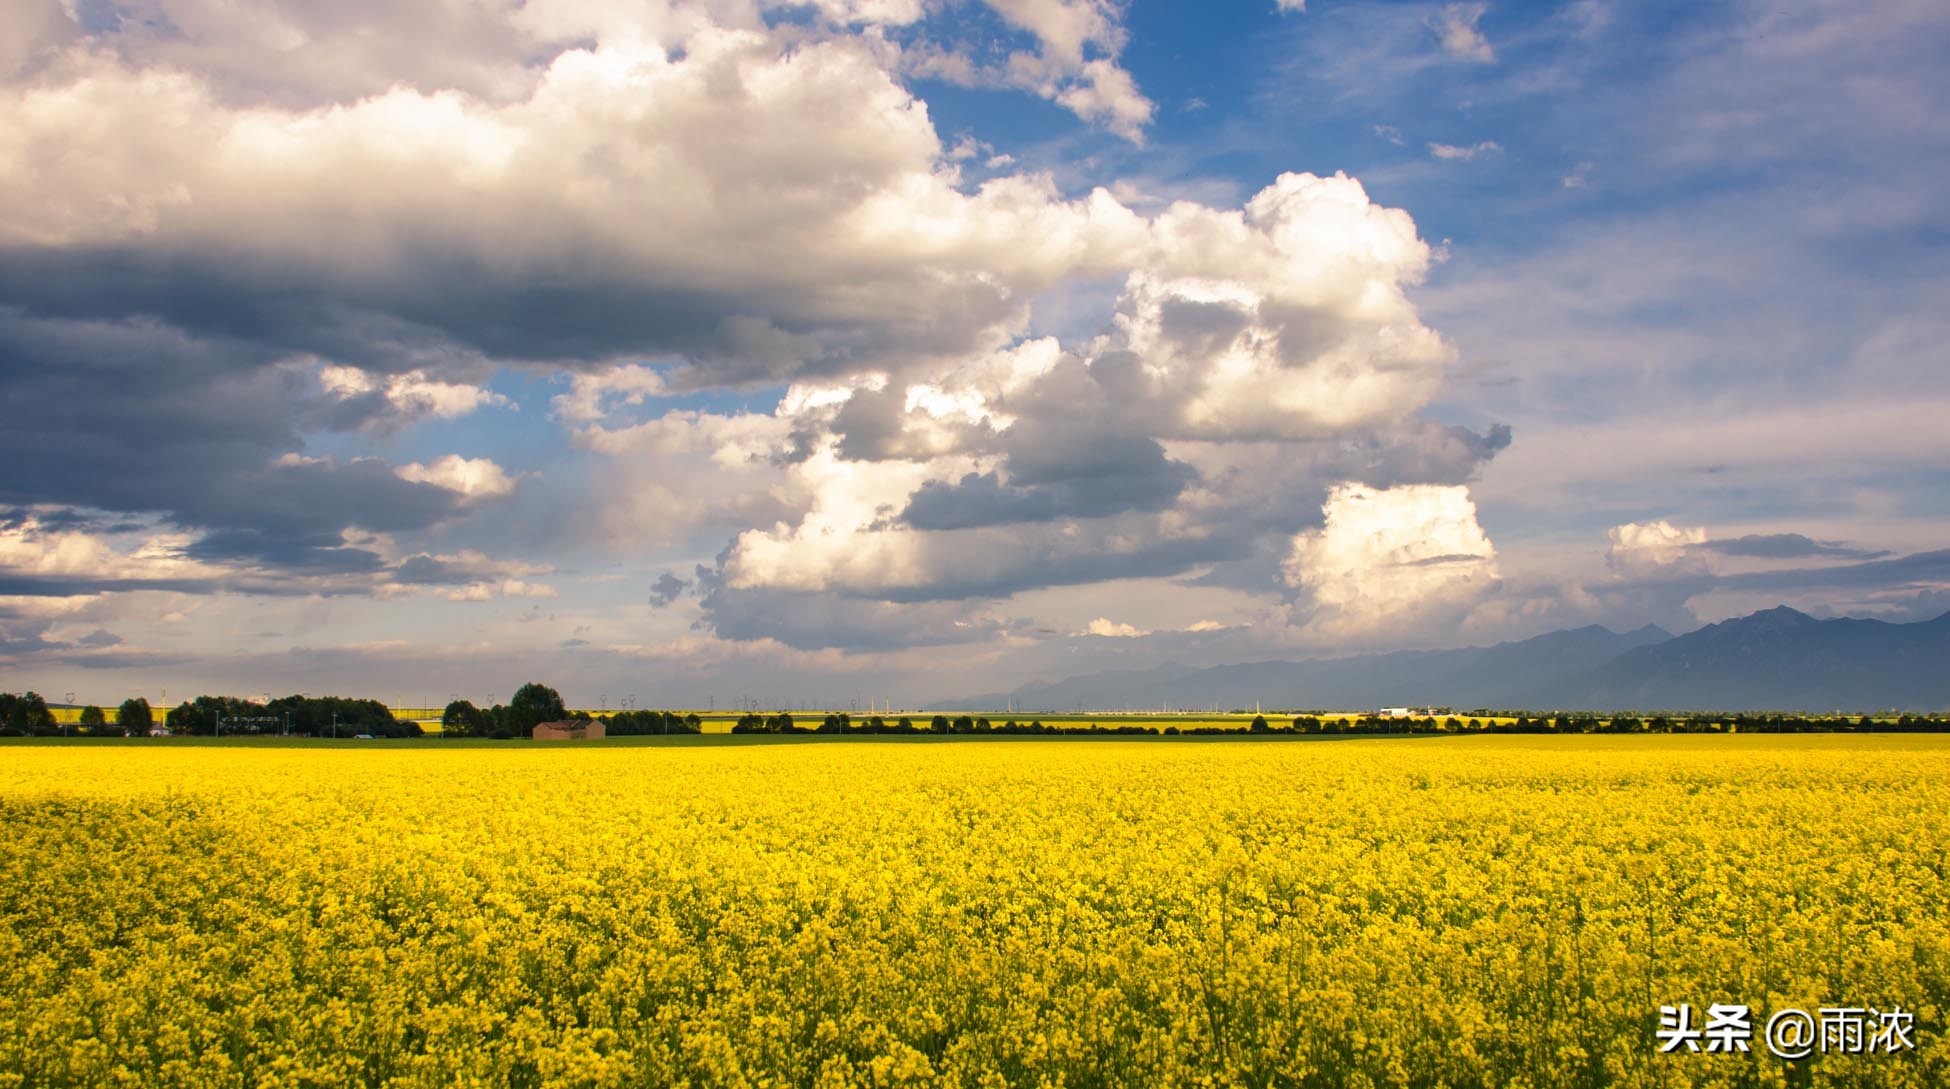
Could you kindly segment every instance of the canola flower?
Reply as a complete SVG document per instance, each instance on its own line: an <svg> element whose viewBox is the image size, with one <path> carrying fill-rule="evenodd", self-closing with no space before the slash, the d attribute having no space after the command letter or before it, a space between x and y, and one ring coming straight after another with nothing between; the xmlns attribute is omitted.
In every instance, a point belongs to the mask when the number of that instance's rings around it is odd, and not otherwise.
<svg viewBox="0 0 1950 1089"><path fill-rule="evenodd" d="M1932 736L1470 738L1325 742L943 741L718 747L339 749L226 746L0 748L0 1086L1681 1086L1950 1084L1943 1020L1949 987L1950 739ZM1721 1001L1777 1006L1899 1005L1916 1013L1916 1049L1893 1055L1826 1055L1788 1064L1764 1054L1658 1054L1660 1004Z"/></svg>

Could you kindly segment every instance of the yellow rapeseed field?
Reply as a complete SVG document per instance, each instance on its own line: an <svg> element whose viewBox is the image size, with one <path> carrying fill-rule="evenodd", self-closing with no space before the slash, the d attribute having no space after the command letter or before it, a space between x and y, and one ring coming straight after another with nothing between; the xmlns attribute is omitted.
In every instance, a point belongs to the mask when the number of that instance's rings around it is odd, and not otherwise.
<svg viewBox="0 0 1950 1089"><path fill-rule="evenodd" d="M1950 989L1950 738L1926 736L1661 736L1318 741L829 741L750 745L424 746L4 745L0 757L0 1086L1681 1086L1950 1084L1943 1020ZM1766 1054L1659 1053L1660 1005L1746 1003L1756 1011L1845 1005L1914 1011L1914 1050L1784 1062Z"/></svg>

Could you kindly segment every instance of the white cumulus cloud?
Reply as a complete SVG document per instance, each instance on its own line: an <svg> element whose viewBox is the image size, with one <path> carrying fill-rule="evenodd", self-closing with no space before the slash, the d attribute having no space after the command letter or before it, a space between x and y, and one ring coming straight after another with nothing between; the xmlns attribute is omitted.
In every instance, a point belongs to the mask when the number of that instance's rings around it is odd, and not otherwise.
<svg viewBox="0 0 1950 1089"><path fill-rule="evenodd" d="M1471 160L1483 155L1499 153L1503 150L1501 145L1494 141L1483 141L1472 145L1451 145L1434 142L1428 144L1430 154L1435 158L1447 160Z"/></svg>
<svg viewBox="0 0 1950 1089"><path fill-rule="evenodd" d="M1477 25L1487 9L1487 4L1479 2L1447 3L1430 22L1445 52L1454 59L1478 63L1491 63L1495 60L1493 48Z"/></svg>
<svg viewBox="0 0 1950 1089"><path fill-rule="evenodd" d="M1097 617L1090 622L1080 634L1108 638L1134 638L1141 637L1150 633L1131 624L1114 621L1106 617Z"/></svg>
<svg viewBox="0 0 1950 1089"><path fill-rule="evenodd" d="M1453 617L1482 599L1498 580L1495 549L1477 520L1475 507L1465 486L1404 485L1383 490L1349 482L1333 489L1324 507L1325 525L1295 537L1283 570L1289 584L1309 595L1313 611L1309 626L1322 634L1365 636L1386 633L1413 636L1408 626Z"/></svg>
<svg viewBox="0 0 1950 1089"><path fill-rule="evenodd" d="M664 394L666 387L662 376L658 371L640 364L621 364L603 371L572 374L570 391L554 398L552 402L556 415L567 422L586 423L600 419L616 405L638 406L648 398Z"/></svg>
<svg viewBox="0 0 1950 1089"><path fill-rule="evenodd" d="M437 380L418 370L392 375L375 375L355 367L327 364L319 369L319 383L329 393L344 399L380 392L394 410L409 417L457 418L484 407L514 408L513 402L505 396L475 385Z"/></svg>
<svg viewBox="0 0 1950 1089"><path fill-rule="evenodd" d="M471 500L497 498L512 494L517 481L494 461L487 458L467 458L450 453L429 463L410 463L395 468L396 475L407 481L431 484L457 493Z"/></svg>
<svg viewBox="0 0 1950 1089"><path fill-rule="evenodd" d="M1608 529L1609 547L1606 556L1608 564L1619 570L1633 572L1671 566L1699 558L1691 550L1707 541L1708 535L1704 527L1677 527L1665 519L1651 522L1622 524Z"/></svg>

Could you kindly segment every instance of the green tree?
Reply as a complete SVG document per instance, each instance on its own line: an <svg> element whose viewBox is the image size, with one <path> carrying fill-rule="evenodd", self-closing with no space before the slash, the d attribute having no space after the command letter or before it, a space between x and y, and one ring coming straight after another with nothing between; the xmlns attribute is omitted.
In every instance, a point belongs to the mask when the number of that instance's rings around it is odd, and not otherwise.
<svg viewBox="0 0 1950 1089"><path fill-rule="evenodd" d="M442 729L444 735L456 737L483 737L488 731L490 715L467 700L455 700L446 705L442 715Z"/></svg>
<svg viewBox="0 0 1950 1089"><path fill-rule="evenodd" d="M22 694L0 693L0 734L15 736L51 735L58 732L58 723L42 697L32 690Z"/></svg>
<svg viewBox="0 0 1950 1089"><path fill-rule="evenodd" d="M125 700L118 708L115 721L125 734L132 736L145 736L154 725L154 716L152 708L145 698L137 697Z"/></svg>
<svg viewBox="0 0 1950 1089"><path fill-rule="evenodd" d="M568 716L563 699L554 688L532 682L522 686L515 694L508 705L506 727L516 736L528 736L537 724L564 720Z"/></svg>
<svg viewBox="0 0 1950 1089"><path fill-rule="evenodd" d="M79 724L88 733L92 735L104 733L107 721L105 713L101 707L94 705L89 705L84 707L79 717Z"/></svg>
<svg viewBox="0 0 1950 1089"><path fill-rule="evenodd" d="M220 719L225 723L264 716L266 710L263 706L237 698L202 695L191 701L186 701L168 712L165 721L172 732L205 735L218 733ZM221 733L226 736L236 732L255 732L255 725L247 727L240 725L221 725Z"/></svg>

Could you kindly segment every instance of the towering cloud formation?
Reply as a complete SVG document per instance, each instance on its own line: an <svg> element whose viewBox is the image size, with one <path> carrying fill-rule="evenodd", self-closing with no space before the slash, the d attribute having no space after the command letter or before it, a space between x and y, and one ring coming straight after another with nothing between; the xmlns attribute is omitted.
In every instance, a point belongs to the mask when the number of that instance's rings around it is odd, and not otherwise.
<svg viewBox="0 0 1950 1089"><path fill-rule="evenodd" d="M1708 540L1704 527L1677 527L1664 520L1642 523L1628 523L1613 527L1608 532L1610 546L1607 552L1607 561L1614 569L1627 572L1640 572L1681 563L1696 558L1692 550Z"/></svg>
<svg viewBox="0 0 1950 1089"><path fill-rule="evenodd" d="M1373 207L1352 180L1288 174L1235 213L1180 203L1147 223L1111 330L1070 350L1052 340L1032 341L928 373L882 374L850 387L800 391L781 408L782 432L809 450L785 475L805 504L799 518L738 535L725 565L730 586L929 596L1009 592L1032 584L1088 580L1092 561L1156 572L1231 553L1213 496L1195 487L1202 474L1167 448L1199 451L1207 472L1227 472L1228 448L1258 442L1302 443L1341 437L1395 419L1423 402L1438 382L1450 349L1418 322L1401 289L1424 269L1429 255L1405 215Z"/></svg>
<svg viewBox="0 0 1950 1089"><path fill-rule="evenodd" d="M1296 536L1284 569L1289 582L1306 592L1312 611L1309 623L1334 636L1371 636L1393 629L1395 635L1414 625L1450 621L1482 599L1498 578L1494 548L1479 524L1466 488L1412 485L1380 490L1355 483L1335 487L1326 503L1324 527Z"/></svg>
<svg viewBox="0 0 1950 1089"><path fill-rule="evenodd" d="M157 513L194 535L186 550L204 562L352 561L381 581L408 545L351 544L350 532L414 535L524 499L525 466L463 450L404 463L303 453L314 435L371 433L517 406L484 384L500 368L567 373L548 417L605 464L614 499L588 520L635 547L718 542L696 585L706 627L745 638L769 615L813 645L821 621L841 640L950 641L1012 629L991 605L1024 589L1244 563L1316 523L1329 487L1356 478L1377 485L1364 501L1336 490L1316 558L1291 577L1321 608L1353 624L1396 599L1341 600L1312 573L1356 562L1340 538L1360 503L1402 519L1394 549L1430 562L1416 583L1439 596L1461 570L1415 552L1416 533L1488 563L1488 543L1462 540L1451 490L1505 442L1420 421L1453 353L1406 298L1432 259L1407 214L1375 205L1355 179L1285 173L1236 208L1182 201L1142 213L1101 188L1074 192L996 156L980 174L944 145L907 75L954 66L917 0L822 0L783 20L750 3L452 5L435 13L266 5L239 21L187 0L101 22L52 20L0 89L0 361L9 394L95 398L158 424L151 442L96 451L115 488L49 473L13 479L0 500ZM1121 7L1103 0L992 0L1002 25L1032 42L1007 56L1005 79L1137 140L1151 108L1121 67ZM1122 285L1094 336L1032 336L1038 298L1081 282ZM384 20L435 20L458 47L434 59L353 32ZM652 411L672 396L764 385L787 390L772 409ZM232 443L194 441L212 404L248 407L255 426ZM0 452L50 441L31 421Z"/></svg>

